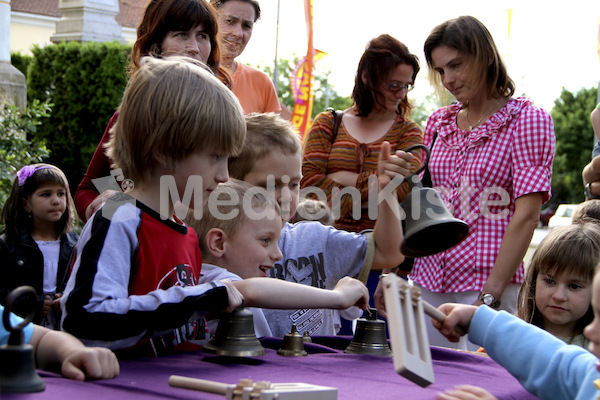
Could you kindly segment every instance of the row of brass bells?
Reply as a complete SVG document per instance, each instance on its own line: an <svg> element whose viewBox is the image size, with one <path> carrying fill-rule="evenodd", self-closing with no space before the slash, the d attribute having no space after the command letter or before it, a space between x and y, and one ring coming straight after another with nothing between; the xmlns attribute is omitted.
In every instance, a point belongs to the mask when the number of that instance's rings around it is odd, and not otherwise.
<svg viewBox="0 0 600 400"><path fill-rule="evenodd" d="M405 198L402 203L402 208L406 214L403 224L404 237L400 249L403 254L408 257L423 257L442 252L456 245L465 239L469 231L468 225L463 221L453 217L446 207L438 192L433 188L424 188L417 175L427 167L430 157L430 149L423 145L416 145L404 150L407 152L419 148L425 151L427 157L421 168L410 176L406 177L411 187L410 193Z"/></svg>
<svg viewBox="0 0 600 400"><path fill-rule="evenodd" d="M5 306L2 318L5 329L11 333L7 344L0 346L0 392L38 392L45 390L45 383L37 373L35 366L34 350L32 345L24 343L24 338L23 329L33 318L35 311L37 295L35 289L30 286L22 286L13 290L7 297L5 302ZM13 327L10 320L10 315L13 308L18 303L20 309L25 309L30 310L28 314L21 323Z"/></svg>
<svg viewBox="0 0 600 400"><path fill-rule="evenodd" d="M261 356L266 354L265 350L256 336L254 328L253 313L242 306L220 319L215 333L203 349L206 352L223 356L238 357L246 357Z"/></svg>
<svg viewBox="0 0 600 400"><path fill-rule="evenodd" d="M353 339L344 352L351 354L363 354L381 356L392 356L392 352L387 341L385 321L377 319L377 314L376 309L370 308L366 310L366 318L362 318L358 319L355 333Z"/></svg>
<svg viewBox="0 0 600 400"><path fill-rule="evenodd" d="M278 355L287 356L307 356L307 353L304 348L304 337L297 332L297 328L295 324L293 324L290 333L286 334L283 339L282 346L277 352Z"/></svg>

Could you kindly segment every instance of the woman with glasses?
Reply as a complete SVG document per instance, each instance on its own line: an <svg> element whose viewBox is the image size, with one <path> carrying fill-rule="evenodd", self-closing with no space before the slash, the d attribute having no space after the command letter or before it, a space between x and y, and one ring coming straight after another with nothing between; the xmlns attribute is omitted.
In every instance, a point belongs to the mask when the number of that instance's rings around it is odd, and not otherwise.
<svg viewBox="0 0 600 400"><path fill-rule="evenodd" d="M468 15L444 22L432 30L423 47L432 80L440 90L444 88L456 98L457 102L437 110L429 117L424 135L424 143L431 148L431 159L428 165L433 184L454 216L468 223L470 231L465 240L447 251L430 256L416 259L410 277L421 290L424 299L437 307L443 303L482 304L515 312L519 288L524 279L524 258L539 219L540 208L550 197L551 181L555 144L553 121L549 113L533 105L529 98L513 97L515 86L508 74L489 31L481 22ZM456 348L429 324L429 344ZM459 347L476 349L462 340Z"/></svg>
<svg viewBox="0 0 600 400"><path fill-rule="evenodd" d="M391 36L384 34L370 41L359 63L352 95L353 105L338 115L339 125L334 133L334 114L328 111L318 114L305 138L303 153L301 188L317 187L326 193L328 202L335 214L337 201L340 200L339 215L334 224L336 228L357 232L375 227L375 218L369 217L369 178L377 175L377 163L382 143L388 140L393 151L405 160L405 171L397 171L405 176L421 167L421 150L412 154L401 151L422 142L422 131L418 125L408 118L413 107L406 96L413 88L415 79L420 68L417 57L409 52L406 46ZM411 189L406 181L396 189L400 203ZM336 189L355 192L336 199Z"/></svg>

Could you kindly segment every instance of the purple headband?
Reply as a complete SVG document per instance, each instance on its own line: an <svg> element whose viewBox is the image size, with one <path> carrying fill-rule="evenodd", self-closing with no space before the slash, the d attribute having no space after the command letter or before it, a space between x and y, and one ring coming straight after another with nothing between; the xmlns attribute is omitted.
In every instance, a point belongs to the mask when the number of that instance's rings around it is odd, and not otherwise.
<svg viewBox="0 0 600 400"><path fill-rule="evenodd" d="M52 168L51 166L47 165L38 166L32 165L28 165L23 167L17 172L17 177L19 185L19 187L23 187L27 179L33 175L36 172L43 169Z"/></svg>

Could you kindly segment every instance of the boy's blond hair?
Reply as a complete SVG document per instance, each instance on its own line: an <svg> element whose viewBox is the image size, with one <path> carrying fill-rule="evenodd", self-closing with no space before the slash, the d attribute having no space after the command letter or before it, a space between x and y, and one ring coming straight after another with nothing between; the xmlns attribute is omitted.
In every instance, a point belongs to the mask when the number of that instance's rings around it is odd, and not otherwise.
<svg viewBox="0 0 600 400"><path fill-rule="evenodd" d="M209 230L216 228L220 229L229 236L235 235L240 227L249 217L244 207L250 206L251 210L264 209L272 209L276 211L277 217L281 215L280 207L276 200L265 190L254 186L246 182L235 179L230 179L229 181L219 184L215 190L210 194L210 201L205 204L203 209L202 218L195 218L193 209L188 210L186 222L198 235L201 253L207 255L206 240L206 236ZM221 218L221 216L233 216L230 218Z"/></svg>
<svg viewBox="0 0 600 400"><path fill-rule="evenodd" d="M287 154L295 154L301 152L301 141L298 134L290 122L282 118L277 113L251 113L246 116L247 137L242 150L240 154L229 160L229 172L231 177L242 180L253 170L257 162L274 151L278 151Z"/></svg>
<svg viewBox="0 0 600 400"><path fill-rule="evenodd" d="M332 226L334 222L333 214L327 203L321 200L305 198L299 202L296 212L290 222L293 223L304 221L317 221L326 226Z"/></svg>
<svg viewBox="0 0 600 400"><path fill-rule="evenodd" d="M600 223L600 199L590 199L578 205L573 212L572 217L572 224L579 224L583 223L590 222Z"/></svg>
<svg viewBox="0 0 600 400"><path fill-rule="evenodd" d="M121 168L126 178L131 179L136 183L144 181L151 176L160 160L171 168L175 168L178 162L201 150L213 151L229 155L236 155L241 151L246 133L245 123L242 109L233 93L214 77L205 65L199 61L186 57L171 57L163 59L144 57L141 67L132 76L125 91L119 110L119 116L107 146L107 154L113 163L113 168Z"/></svg>

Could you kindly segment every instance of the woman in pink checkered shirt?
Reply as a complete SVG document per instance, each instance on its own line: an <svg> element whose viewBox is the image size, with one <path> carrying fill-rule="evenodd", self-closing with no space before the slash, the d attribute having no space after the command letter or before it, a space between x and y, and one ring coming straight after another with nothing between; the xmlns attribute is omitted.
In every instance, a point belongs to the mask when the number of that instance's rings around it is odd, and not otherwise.
<svg viewBox="0 0 600 400"><path fill-rule="evenodd" d="M455 247L429 257L417 258L410 277L421 289L424 299L436 306L450 302L479 305L484 304L514 312L519 288L524 278L523 259L537 225L541 206L550 198L552 167L555 150L554 124L549 113L533 105L528 98L512 97L516 87L508 74L489 31L475 17L463 16L443 23L435 28L425 42L424 50L431 77L440 91L447 89L458 101L434 112L428 119L423 142L432 149L429 165L433 185L439 192L454 216L468 223L470 231L466 239ZM429 340L432 345L473 349L478 348L464 339L457 345L448 341L430 325ZM380 300L376 297L377 305L383 307Z"/></svg>

